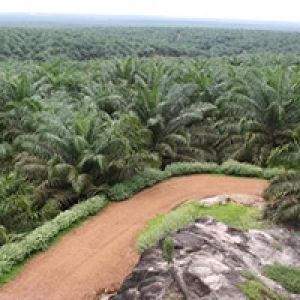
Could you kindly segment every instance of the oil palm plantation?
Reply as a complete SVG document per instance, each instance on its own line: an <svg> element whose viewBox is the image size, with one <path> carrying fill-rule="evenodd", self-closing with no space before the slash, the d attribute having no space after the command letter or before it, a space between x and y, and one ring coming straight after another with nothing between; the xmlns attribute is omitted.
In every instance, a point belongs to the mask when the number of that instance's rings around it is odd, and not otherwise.
<svg viewBox="0 0 300 300"><path fill-rule="evenodd" d="M82 113L74 113L75 116L66 121L52 114L40 116L40 126L36 133L21 136L15 141L20 153L16 159L18 172L28 180L38 185L35 195L35 204L46 216L57 213L58 209L65 209L77 202L103 190L110 184L123 179L141 170L147 166L158 166L158 158L146 150L152 134L142 126L136 116L132 113L120 114L115 120L104 112L95 110L90 107L86 108L82 107Z"/></svg>
<svg viewBox="0 0 300 300"><path fill-rule="evenodd" d="M252 69L244 73L242 83L236 84L228 97L231 114L240 119L239 126L240 131L244 138L244 145L240 150L236 152L235 157L240 160L245 160L266 167L269 156L274 149L288 143L293 142L294 137L293 133L300 120L300 106L299 95L297 92L297 80L293 69L285 67L275 67L263 72L259 70Z"/></svg>
<svg viewBox="0 0 300 300"><path fill-rule="evenodd" d="M0 131L1 135L0 140L0 160L2 164L2 170L9 170L12 166L12 159L15 151L14 150L13 143L16 138L26 133L34 132L36 128L35 114L43 110L44 106L38 96L40 89L43 84L42 80L38 79L35 81L33 72L28 74L23 72L17 75L13 75L7 72L0 79Z"/></svg>

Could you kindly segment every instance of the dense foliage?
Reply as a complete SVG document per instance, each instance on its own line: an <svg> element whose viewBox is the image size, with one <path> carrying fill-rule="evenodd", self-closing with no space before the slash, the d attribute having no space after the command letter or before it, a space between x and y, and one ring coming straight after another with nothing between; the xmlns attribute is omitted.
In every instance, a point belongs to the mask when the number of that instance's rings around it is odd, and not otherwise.
<svg viewBox="0 0 300 300"><path fill-rule="evenodd" d="M281 174L265 193L270 203L266 213L272 220L297 223L299 219L299 170L300 68L295 53L299 46L298 36L293 33L260 32L239 30L154 28L35 29L1 28L0 33L0 54L3 60L0 64L0 158L1 164L0 189L0 244L21 239L25 234L81 201L103 192L115 200L125 199L133 193L170 176L203 172L210 172L269 178ZM283 174L282 169L264 170L269 165L296 169L293 173ZM150 168L146 176L128 178ZM239 56L204 58L210 56L222 56L246 52ZM90 59L96 57L110 57L115 55L120 58ZM294 46L289 49L281 47L280 43ZM244 168L234 161L249 163ZM177 162L186 162L180 165L169 165ZM279 56L273 53L292 53ZM264 55L248 55L253 52ZM117 184L124 180L126 184Z"/></svg>
<svg viewBox="0 0 300 300"><path fill-rule="evenodd" d="M299 32L290 32L237 29L203 28L193 28L123 27L94 27L84 28L80 27L66 28L62 27L48 28L0 28L0 59L6 59L10 58L22 60L40 60L45 61L58 56L75 60L82 60L99 58L122 57L138 57L169 56L173 57L184 56L196 56L209 57L228 56L244 54L260 54L269 53L298 55L300 51L300 45Z"/></svg>
<svg viewBox="0 0 300 300"><path fill-rule="evenodd" d="M300 159L299 136L299 126L295 133L295 141L281 146L274 150L269 159L270 165L279 165L283 166L289 171L273 179L264 193L264 198L268 201L267 208L264 215L273 221L280 223L286 223L300 229Z"/></svg>

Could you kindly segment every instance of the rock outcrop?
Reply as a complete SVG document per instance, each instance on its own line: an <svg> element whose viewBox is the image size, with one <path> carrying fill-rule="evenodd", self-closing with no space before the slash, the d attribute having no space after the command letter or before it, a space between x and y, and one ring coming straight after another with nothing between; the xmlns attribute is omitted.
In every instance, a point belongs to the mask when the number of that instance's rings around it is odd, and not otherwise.
<svg viewBox="0 0 300 300"><path fill-rule="evenodd" d="M264 266L276 262L286 265L300 266L300 236L296 237L288 230L277 228L267 232L254 230L243 232L228 226L210 217L199 218L199 219L173 234L167 234L174 240L174 251L172 255L172 262L168 263L164 258L163 247L165 236L158 241L155 246L143 253L139 262L132 272L125 280L120 289L114 296L110 297L111 300L130 300L139 299L143 300L166 299L174 300L185 299L192 300L196 299L211 300L239 300L248 299L239 288L240 284L246 280L243 275L243 270L248 270L272 290L283 294L293 299L300 299L300 295L290 294L278 284L263 275L262 270Z"/></svg>

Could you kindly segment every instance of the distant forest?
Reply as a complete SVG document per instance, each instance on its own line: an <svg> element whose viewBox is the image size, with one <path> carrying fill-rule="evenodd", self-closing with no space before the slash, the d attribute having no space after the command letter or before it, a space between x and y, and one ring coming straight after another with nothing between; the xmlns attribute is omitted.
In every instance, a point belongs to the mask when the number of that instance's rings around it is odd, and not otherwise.
<svg viewBox="0 0 300 300"><path fill-rule="evenodd" d="M299 56L300 50L300 37L299 32L292 32L265 30L254 30L238 28L232 29L224 29L208 27L204 28L178 27L157 27L153 26L139 27L128 27L105 26L95 27L81 26L94 23L83 24L72 27L66 24L58 26L50 23L40 22L38 27L29 25L35 25L21 20L13 24L18 24L22 27L0 27L0 61L9 59L45 61L55 57L74 60L88 60L97 58L126 57L151 57L155 56L178 57L201 57L205 58L244 55L255 55L270 54ZM11 23L2 20L3 24L9 25Z"/></svg>

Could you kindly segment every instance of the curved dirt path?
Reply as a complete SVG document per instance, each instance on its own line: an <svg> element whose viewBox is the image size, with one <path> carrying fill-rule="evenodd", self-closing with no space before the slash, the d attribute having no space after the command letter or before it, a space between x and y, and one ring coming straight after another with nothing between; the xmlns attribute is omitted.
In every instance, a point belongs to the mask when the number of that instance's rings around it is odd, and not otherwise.
<svg viewBox="0 0 300 300"><path fill-rule="evenodd" d="M117 288L136 263L139 257L135 249L135 238L138 232L144 227L148 220L154 217L159 213L167 212L177 205L191 198L199 198L226 193L239 193L260 195L268 182L263 180L204 175L194 175L190 176L174 178L139 193L127 201L111 204L99 214L83 223L80 227L74 230L61 239L59 243L43 253L33 258L15 280L3 286L0 290L0 300L85 300L98 299L94 296L103 291Z"/></svg>

